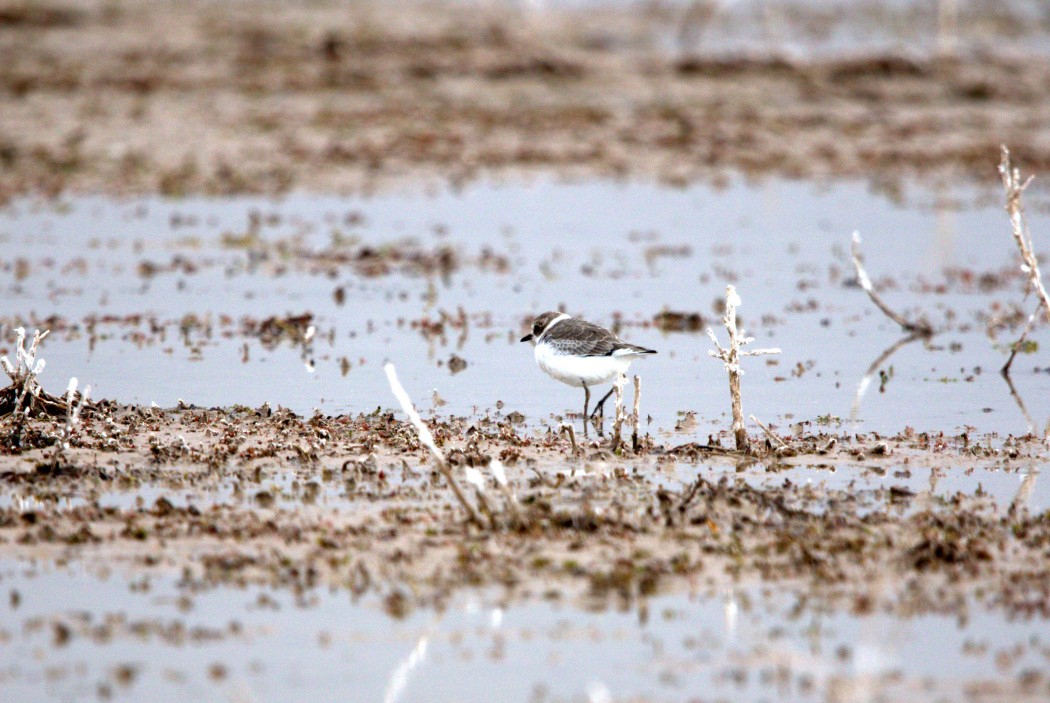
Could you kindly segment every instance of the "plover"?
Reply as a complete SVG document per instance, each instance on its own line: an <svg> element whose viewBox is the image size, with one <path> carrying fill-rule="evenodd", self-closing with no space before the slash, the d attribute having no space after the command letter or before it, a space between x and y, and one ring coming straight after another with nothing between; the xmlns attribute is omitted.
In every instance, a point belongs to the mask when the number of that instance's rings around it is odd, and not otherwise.
<svg viewBox="0 0 1050 703"><path fill-rule="evenodd" d="M535 359L539 368L552 377L569 385L583 388L585 392L584 427L586 433L591 386L613 381L618 373L626 373L631 362L645 355L657 353L657 351L626 342L605 328L564 313L549 311L534 318L531 333L521 338L521 342L533 341ZM614 390L610 390L595 406L595 414L600 410Z"/></svg>

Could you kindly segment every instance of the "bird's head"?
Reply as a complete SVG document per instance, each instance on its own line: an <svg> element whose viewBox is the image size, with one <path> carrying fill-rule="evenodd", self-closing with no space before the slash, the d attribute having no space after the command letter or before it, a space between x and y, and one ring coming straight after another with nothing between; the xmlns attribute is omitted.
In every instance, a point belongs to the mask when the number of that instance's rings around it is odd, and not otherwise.
<svg viewBox="0 0 1050 703"><path fill-rule="evenodd" d="M523 342L533 341L535 343L552 321L563 314L556 311L549 311L540 315L533 320L531 329L531 333L523 337L520 341Z"/></svg>

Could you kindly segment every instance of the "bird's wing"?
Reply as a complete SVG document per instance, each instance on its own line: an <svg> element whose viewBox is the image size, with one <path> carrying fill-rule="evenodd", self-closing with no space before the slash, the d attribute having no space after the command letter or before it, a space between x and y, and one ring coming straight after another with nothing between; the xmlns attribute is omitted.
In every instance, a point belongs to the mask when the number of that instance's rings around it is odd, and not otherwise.
<svg viewBox="0 0 1050 703"><path fill-rule="evenodd" d="M563 321L552 328L543 340L559 353L583 356L603 356L612 355L620 350L630 353L650 353L651 350L625 342L598 325L577 319Z"/></svg>

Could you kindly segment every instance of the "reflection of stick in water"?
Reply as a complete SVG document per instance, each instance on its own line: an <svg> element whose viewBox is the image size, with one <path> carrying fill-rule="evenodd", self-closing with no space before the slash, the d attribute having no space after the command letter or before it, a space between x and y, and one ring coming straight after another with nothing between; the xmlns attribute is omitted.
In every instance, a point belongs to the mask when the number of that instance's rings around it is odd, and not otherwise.
<svg viewBox="0 0 1050 703"><path fill-rule="evenodd" d="M408 655L391 674L383 699L384 703L397 703L407 685L409 677L413 670L425 660L429 634L424 634L419 637L415 646Z"/></svg>
<svg viewBox="0 0 1050 703"><path fill-rule="evenodd" d="M736 637L739 611L739 607L736 589L733 585L723 589L724 626L727 642L731 644L735 643Z"/></svg>
<svg viewBox="0 0 1050 703"><path fill-rule="evenodd" d="M444 612L437 614L418 638L415 645L405 658L401 660L389 677L387 685L383 698L384 703L397 703L406 688L412 673L425 661L429 642L438 632L444 616ZM495 607L489 611L489 627L493 634L497 634L502 624L503 616L503 608ZM468 601L468 612L470 605Z"/></svg>
<svg viewBox="0 0 1050 703"><path fill-rule="evenodd" d="M1028 426L1028 431L1031 435L1035 433L1035 424L1024 403L1017 391L1008 372L1008 368L1001 369L1001 374L1008 386L1011 395L1024 416Z"/></svg>
<svg viewBox="0 0 1050 703"><path fill-rule="evenodd" d="M902 315L892 310L881 298L875 290L871 280L861 262L859 248L861 240L859 232L855 231L852 236L851 250L853 263L856 271L859 284L873 302L885 315L903 328L905 332L913 333L923 336L930 336L934 333L932 327L924 317L914 321L909 320Z"/></svg>
<svg viewBox="0 0 1050 703"><path fill-rule="evenodd" d="M1036 432L1036 425L1032 417L1029 413L1020 395L1017 391L1013 383L1010 375L1007 369L1002 369L1001 374L1007 385L1011 395L1022 413L1028 425L1028 433L1034 435ZM1050 419L1048 419L1047 424L1042 433L1042 439L1044 443L1050 444Z"/></svg>
<svg viewBox="0 0 1050 703"><path fill-rule="evenodd" d="M875 374L883 364L901 348L918 339L925 339L929 335L921 333L914 333L899 340L885 350L871 364L858 384L854 399L851 408L850 421L854 424L858 421L858 417L860 404Z"/></svg>
<svg viewBox="0 0 1050 703"><path fill-rule="evenodd" d="M1022 509L1026 510L1034 488L1036 478L1039 473L1038 468L1034 465L1030 465L1023 476L1021 484L1015 497L1010 506L1008 513L1011 515Z"/></svg>
<svg viewBox="0 0 1050 703"><path fill-rule="evenodd" d="M1010 345L1010 353L1007 360L1000 371L1008 378L1012 364L1018 352L1025 348L1025 343L1029 334L1033 328L1037 319L1039 310L1042 306L1041 305L1034 311L1030 313L1020 336L1014 343Z"/></svg>

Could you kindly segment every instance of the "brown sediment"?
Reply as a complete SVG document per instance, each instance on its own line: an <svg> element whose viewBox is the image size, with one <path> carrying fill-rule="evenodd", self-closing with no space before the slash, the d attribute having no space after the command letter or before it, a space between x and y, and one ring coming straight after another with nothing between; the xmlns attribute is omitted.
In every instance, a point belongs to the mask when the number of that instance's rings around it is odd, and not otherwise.
<svg viewBox="0 0 1050 703"><path fill-rule="evenodd" d="M561 434L526 429L508 415L466 419L436 417L427 423L455 473L481 469L491 518L482 529L469 524L430 464L412 428L387 411L355 416L303 416L272 408L151 408L100 401L75 431L70 449L59 454L54 446L5 448L0 456L0 485L21 498L0 509L0 557L98 560L178 573L187 587L264 582L296 589L322 585L365 591L413 593L408 608L464 586L502 585L512 593L625 600L705 583L776 581L853 610L879 608L905 613L956 611L977 591L1010 614L1050 616L1050 564L1044 557L1050 534L1050 513L1031 514L1019 497L1011 506L996 505L979 491L946 497L889 483L861 490L782 482L757 488L736 477L736 470L757 463L772 473L797 467L874 474L949 471L961 466L1017 472L1046 458L1046 446L1036 437L997 440L906 431L894 436L803 433L782 439L793 451L756 441L748 457L715 445L664 445L651 438L617 456L605 439L583 442L577 457ZM61 422L43 417L29 420L33 432L45 437L57 432ZM505 464L509 490L499 489L491 468L495 459ZM882 591L887 579L909 587Z"/></svg>
<svg viewBox="0 0 1050 703"><path fill-rule="evenodd" d="M233 4L171 3L0 4L0 199L31 193L77 192L190 194L276 193L296 189L326 192L360 192L412 177L459 184L482 174L539 171L585 176L656 178L675 185L740 172L794 177L845 176L887 181L918 173L989 180L1002 142L1029 171L1049 169L1050 59L1035 52L1010 51L1008 42L952 57L884 52L855 56L714 55L661 48L660 33L670 31L648 12L595 7L530 16L501 4L318 3L274 6L251 1Z"/></svg>

